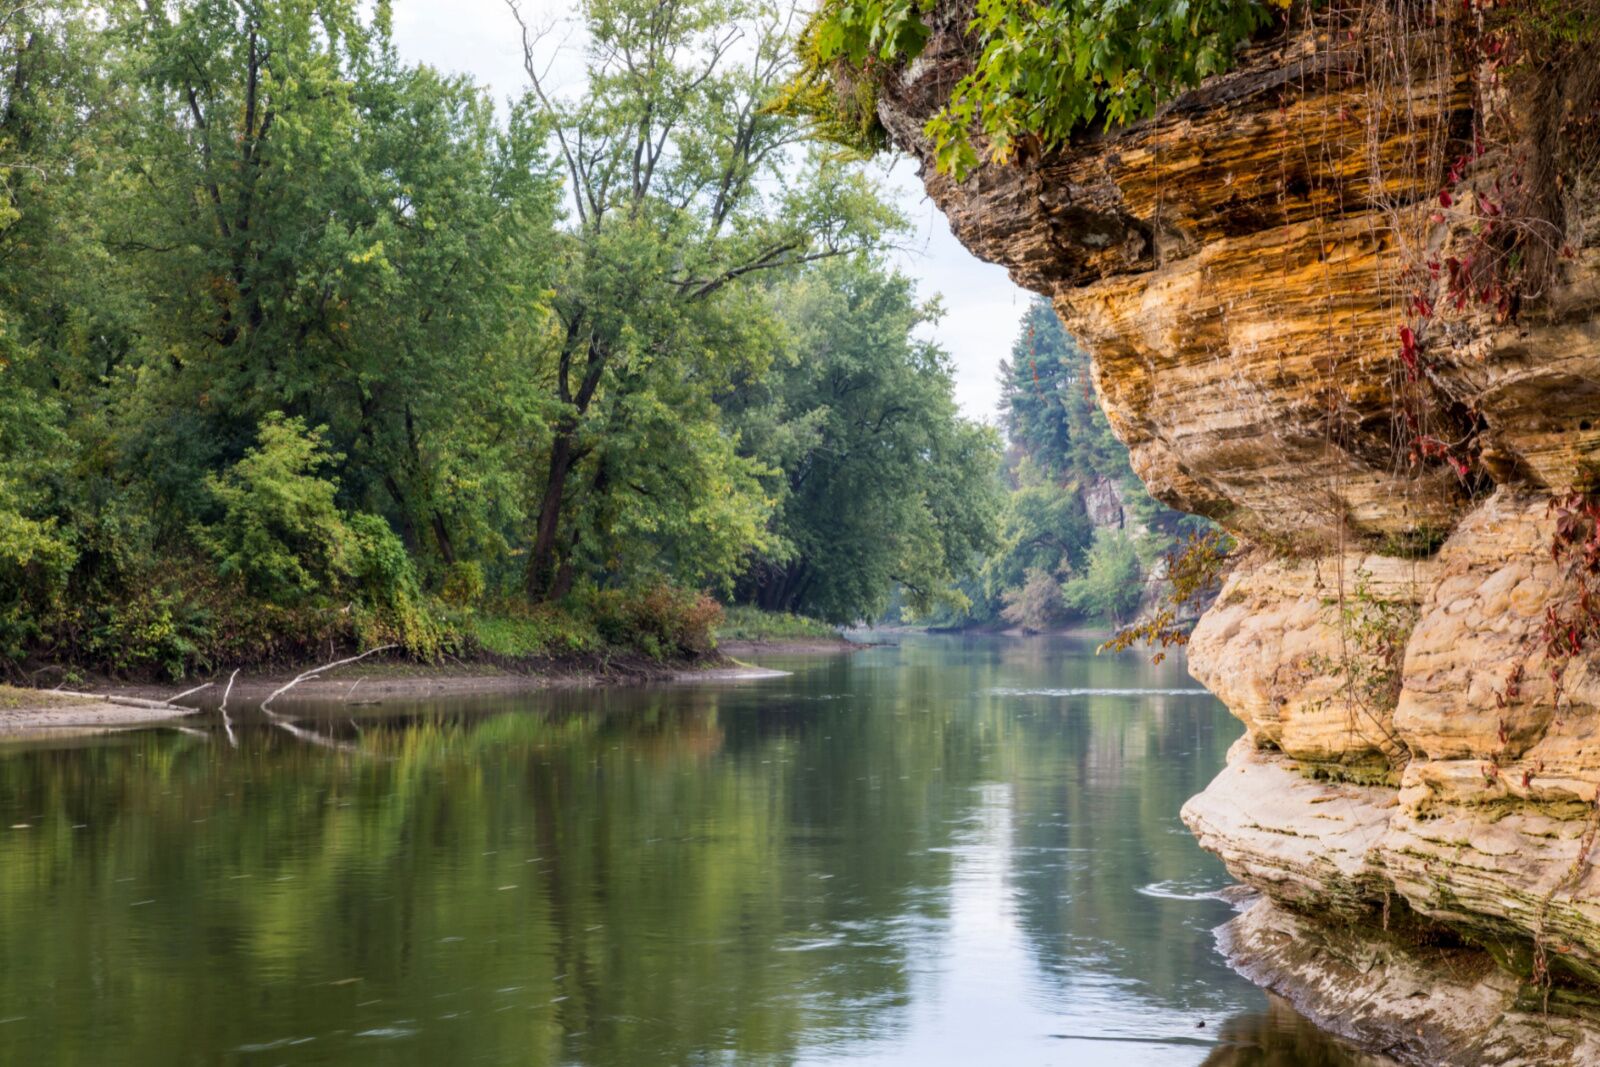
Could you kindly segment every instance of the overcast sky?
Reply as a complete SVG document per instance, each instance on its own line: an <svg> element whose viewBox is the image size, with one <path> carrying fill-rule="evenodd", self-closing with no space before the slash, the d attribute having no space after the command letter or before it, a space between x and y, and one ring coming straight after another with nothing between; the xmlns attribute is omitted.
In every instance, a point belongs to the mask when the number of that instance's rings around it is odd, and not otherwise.
<svg viewBox="0 0 1600 1067"><path fill-rule="evenodd" d="M942 295L946 315L936 334L955 362L957 399L968 416L988 421L995 420L998 363L1009 349L1029 296L1012 284L1002 268L977 260L953 238L942 214L927 200L909 162L900 160L888 176L914 226L909 252L899 257L901 269L916 279L921 296ZM394 34L402 57L444 70L469 74L492 90L497 101L521 92L524 86L520 41L515 23L501 0L394 0ZM558 25L546 43L568 42L552 76L569 92L581 88L581 38L571 20L574 6L569 0L524 0L524 12L533 26Z"/></svg>

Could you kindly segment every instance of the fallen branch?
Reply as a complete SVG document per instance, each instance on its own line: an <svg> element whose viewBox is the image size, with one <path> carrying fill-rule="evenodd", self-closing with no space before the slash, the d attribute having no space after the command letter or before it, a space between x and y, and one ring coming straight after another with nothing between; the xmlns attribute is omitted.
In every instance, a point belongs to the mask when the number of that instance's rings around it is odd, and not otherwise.
<svg viewBox="0 0 1600 1067"><path fill-rule="evenodd" d="M182 698L211 687L213 683L207 682L178 694L168 699L167 703L174 704Z"/></svg>
<svg viewBox="0 0 1600 1067"><path fill-rule="evenodd" d="M60 689L50 690L63 695L72 696L125 706L150 709L179 711L192 714L196 709L163 701L109 694L92 693Z"/></svg>
<svg viewBox="0 0 1600 1067"><path fill-rule="evenodd" d="M312 669L301 674L269 695L261 704L261 710L270 716L276 717L275 713L270 710L269 706L272 701L298 684L328 670L355 662L373 654L399 647L392 643L371 649L358 655L329 663Z"/></svg>
<svg viewBox="0 0 1600 1067"><path fill-rule="evenodd" d="M231 720L227 712L227 703L240 669L235 669L231 675L219 708L227 737L231 747L237 748L237 740L232 728Z"/></svg>

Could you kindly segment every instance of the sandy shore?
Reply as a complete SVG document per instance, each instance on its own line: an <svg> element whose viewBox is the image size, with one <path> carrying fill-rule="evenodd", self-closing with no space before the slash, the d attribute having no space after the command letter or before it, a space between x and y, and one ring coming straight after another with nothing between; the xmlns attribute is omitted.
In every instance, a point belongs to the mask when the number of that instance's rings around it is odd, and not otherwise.
<svg viewBox="0 0 1600 1067"><path fill-rule="evenodd" d="M0 738L19 736L37 736L44 732L71 729L76 731L117 728L171 720L195 713L191 708L139 706L115 702L111 699L63 694L47 690L34 690L0 686Z"/></svg>

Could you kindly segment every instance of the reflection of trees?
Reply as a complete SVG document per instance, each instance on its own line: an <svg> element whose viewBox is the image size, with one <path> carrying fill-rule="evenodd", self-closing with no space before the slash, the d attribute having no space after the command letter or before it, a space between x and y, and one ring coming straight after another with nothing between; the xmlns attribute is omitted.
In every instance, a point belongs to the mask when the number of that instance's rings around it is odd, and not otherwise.
<svg viewBox="0 0 1600 1067"><path fill-rule="evenodd" d="M859 707L756 701L745 691L672 690L542 697L547 715L497 714L514 702L481 699L472 715L433 707L401 717L330 718L309 725L360 747L357 758L301 744L277 729L247 733L238 752L153 732L95 748L0 758L0 810L43 816L39 831L0 837L0 1004L28 1019L0 1034L0 1048L46 1034L65 1062L104 1054L106 1033L119 1032L124 1062L167 1062L171 1049L201 1050L203 1060L249 1043L385 1027L410 1017L419 1033L402 1045L406 1061L445 1062L462 1039L439 1015L470 1012L473 1048L512 1051L527 1062L674 1063L722 1053L743 1061L784 1060L817 1035L882 1032L881 1013L907 1001L905 948L886 935L897 917L927 905L947 874L943 821L924 802L942 767L945 717L860 714ZM737 717L723 714L726 699L742 703Z"/></svg>
<svg viewBox="0 0 1600 1067"><path fill-rule="evenodd" d="M1139 892L1152 886L1180 894L1227 884L1221 866L1200 852L1177 819L1178 810L1216 772L1237 732L1203 696L1032 696L1006 695L991 698L979 715L1006 738L996 757L1006 762L1001 774L1012 782L1014 850L1011 880L1017 895L1019 923L1041 968L1056 979L1063 993L1091 958L1095 970L1127 981L1130 993L1152 1010L1184 1014L1215 1009L1227 1003L1225 976L1226 967L1198 931L1224 921L1230 910L1220 902L1172 900ZM1144 656L1092 656L1093 640L1014 641L997 646L1009 688L1071 689L1194 689L1180 663L1150 664ZM1196 992L1210 988L1215 1001L1195 1002Z"/></svg>
<svg viewBox="0 0 1600 1067"><path fill-rule="evenodd" d="M1128 983L1129 998L1182 1026L1220 1006L1185 1001L1196 988L1233 989L1202 930L1226 917L1221 905L1150 899L1139 887L1190 879L1205 863L1175 816L1221 762L1234 729L1195 698L1037 698L993 695L992 688L1187 688L1179 667L1088 655L1093 641L1043 640L915 643L895 656L816 664L780 686L558 692L518 698L490 696L379 712L340 708L301 723L358 748L358 756L305 745L279 729L246 727L238 750L168 733L136 733L90 747L0 754L0 822L29 818L35 829L0 833L0 1017L26 1017L0 1028L0 1062L31 1062L22 1050L55 1047L57 1062L171 1063L178 1048L209 1063L244 1045L315 1035L318 1056L351 1059L351 1033L387 1027L418 1033L382 1048L382 1062L775 1062L896 1032L911 994L911 970L938 956L961 833L988 783L1007 782L1010 810L1011 884L1027 949L1064 999L1091 954L1095 973Z"/></svg>

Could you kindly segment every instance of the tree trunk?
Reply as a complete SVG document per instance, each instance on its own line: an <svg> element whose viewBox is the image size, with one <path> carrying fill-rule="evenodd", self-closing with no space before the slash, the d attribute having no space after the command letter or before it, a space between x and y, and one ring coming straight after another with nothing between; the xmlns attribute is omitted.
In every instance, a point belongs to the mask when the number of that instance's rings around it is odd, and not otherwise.
<svg viewBox="0 0 1600 1067"><path fill-rule="evenodd" d="M574 460L574 429L562 426L553 441L546 487L539 510L534 542L531 548L525 574L525 590L532 601L541 602L550 598L555 588L555 555L565 484Z"/></svg>
<svg viewBox="0 0 1600 1067"><path fill-rule="evenodd" d="M438 510L433 510L431 523L442 561L447 565L453 565L456 561L456 555L453 547L453 543L443 516Z"/></svg>

